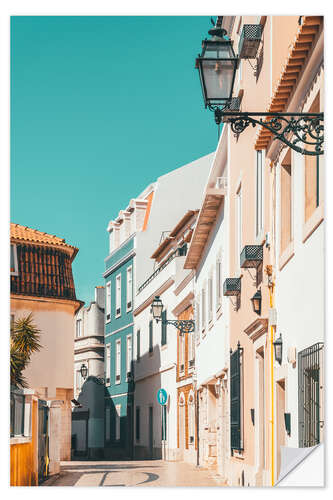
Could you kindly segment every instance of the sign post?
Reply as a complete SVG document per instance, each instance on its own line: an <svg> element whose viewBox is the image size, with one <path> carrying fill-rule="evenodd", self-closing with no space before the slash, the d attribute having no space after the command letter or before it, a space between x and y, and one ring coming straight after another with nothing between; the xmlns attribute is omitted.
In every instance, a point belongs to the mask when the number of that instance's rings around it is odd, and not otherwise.
<svg viewBox="0 0 333 500"><path fill-rule="evenodd" d="M158 403L162 406L162 430L161 434L163 446L163 458L165 461L166 457L165 449L166 433L166 406L168 398L168 395L165 389L162 388L158 390L157 395L157 399Z"/></svg>

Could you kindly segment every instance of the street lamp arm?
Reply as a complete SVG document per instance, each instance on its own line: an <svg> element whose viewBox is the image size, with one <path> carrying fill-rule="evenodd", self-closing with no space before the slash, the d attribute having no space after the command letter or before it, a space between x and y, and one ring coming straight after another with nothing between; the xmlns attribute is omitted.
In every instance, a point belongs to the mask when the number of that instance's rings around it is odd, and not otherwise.
<svg viewBox="0 0 333 500"><path fill-rule="evenodd" d="M192 333L195 329L195 324L194 320L161 320L157 319L157 321L161 321L163 325L164 324L170 324L174 326L183 333Z"/></svg>
<svg viewBox="0 0 333 500"><path fill-rule="evenodd" d="M237 112L225 111L217 106L214 110L216 123L221 123L222 118L226 118L226 122L231 124L231 130L236 134L242 133L250 124L254 127L257 125L261 126L270 131L273 135L273 139L278 139L292 149L301 154L317 156L324 153L323 145L324 139L324 113L298 113L262 112ZM306 144L315 149L309 150L305 149ZM305 145L301 148L298 144Z"/></svg>

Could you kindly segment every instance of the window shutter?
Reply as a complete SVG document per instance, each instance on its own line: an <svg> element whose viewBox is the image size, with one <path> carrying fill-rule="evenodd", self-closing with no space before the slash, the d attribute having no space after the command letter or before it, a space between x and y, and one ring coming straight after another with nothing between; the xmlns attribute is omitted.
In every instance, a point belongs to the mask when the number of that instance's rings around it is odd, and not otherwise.
<svg viewBox="0 0 333 500"><path fill-rule="evenodd" d="M233 352L230 353L230 428L231 450L242 450L241 441L241 358L240 358L242 349L238 343L238 348Z"/></svg>
<svg viewBox="0 0 333 500"><path fill-rule="evenodd" d="M166 321L166 310L163 310L162 312L161 331L161 345L165 345L167 342L167 324L162 322Z"/></svg>

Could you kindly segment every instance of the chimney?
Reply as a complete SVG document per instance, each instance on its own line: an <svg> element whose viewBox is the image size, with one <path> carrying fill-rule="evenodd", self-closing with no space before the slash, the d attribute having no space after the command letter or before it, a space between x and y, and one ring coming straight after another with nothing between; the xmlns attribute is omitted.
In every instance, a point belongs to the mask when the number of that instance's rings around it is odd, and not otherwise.
<svg viewBox="0 0 333 500"><path fill-rule="evenodd" d="M105 307L105 290L104 286L96 286L95 289L95 301L100 308L104 309Z"/></svg>

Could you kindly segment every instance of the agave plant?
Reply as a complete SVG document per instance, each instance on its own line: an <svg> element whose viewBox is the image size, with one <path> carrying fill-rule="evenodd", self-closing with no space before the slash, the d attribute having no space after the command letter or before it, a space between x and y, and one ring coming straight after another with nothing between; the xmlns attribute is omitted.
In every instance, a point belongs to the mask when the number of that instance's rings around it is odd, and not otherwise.
<svg viewBox="0 0 333 500"><path fill-rule="evenodd" d="M31 312L28 316L20 318L13 322L11 329L10 348L10 379L12 385L23 388L28 386L26 380L22 374L28 363L33 352L39 351L42 346L39 342L41 333L34 323L32 314Z"/></svg>

